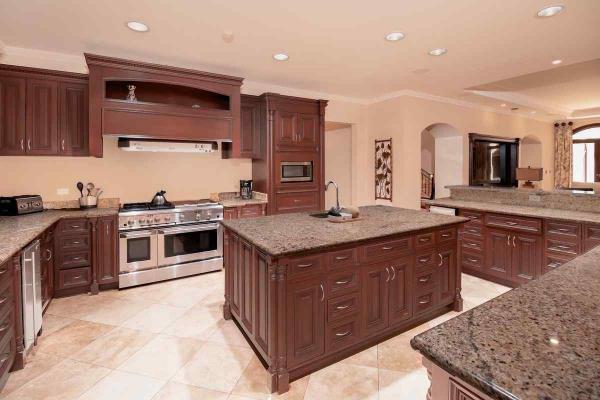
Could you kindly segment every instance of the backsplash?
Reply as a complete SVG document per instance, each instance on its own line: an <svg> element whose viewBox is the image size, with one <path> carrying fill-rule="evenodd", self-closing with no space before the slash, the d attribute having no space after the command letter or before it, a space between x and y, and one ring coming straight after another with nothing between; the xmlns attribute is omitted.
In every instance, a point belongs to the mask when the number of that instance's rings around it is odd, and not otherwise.
<svg viewBox="0 0 600 400"><path fill-rule="evenodd" d="M560 190L554 191L531 190L511 188L474 187L466 186L449 186L451 193L450 198L456 200L486 202L502 204L559 209L574 211L591 212L600 212L600 195L589 193L575 193Z"/></svg>

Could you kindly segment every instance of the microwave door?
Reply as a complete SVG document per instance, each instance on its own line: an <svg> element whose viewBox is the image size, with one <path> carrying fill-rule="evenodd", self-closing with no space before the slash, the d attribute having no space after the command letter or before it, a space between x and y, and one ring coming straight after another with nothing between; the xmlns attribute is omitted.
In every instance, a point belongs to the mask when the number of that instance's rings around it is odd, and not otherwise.
<svg viewBox="0 0 600 400"><path fill-rule="evenodd" d="M139 231L119 233L119 259L120 273L126 273L149 269L157 267L157 237L155 229L154 230Z"/></svg>
<svg viewBox="0 0 600 400"><path fill-rule="evenodd" d="M161 229L158 232L158 260L159 266L164 266L203 260L222 256L222 229L218 223L212 223Z"/></svg>

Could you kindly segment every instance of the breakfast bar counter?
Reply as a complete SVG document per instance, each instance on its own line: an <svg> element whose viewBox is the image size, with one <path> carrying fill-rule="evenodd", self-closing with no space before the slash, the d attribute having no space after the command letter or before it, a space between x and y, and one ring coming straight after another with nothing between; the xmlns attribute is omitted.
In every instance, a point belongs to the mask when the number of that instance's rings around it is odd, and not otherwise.
<svg viewBox="0 0 600 400"><path fill-rule="evenodd" d="M268 368L271 390L283 393L289 389L289 382L331 364L449 311L462 309L460 268L457 262L457 240L458 228L466 218L381 206L360 207L360 220L337 223L302 213L273 215L264 217L224 221L225 302L223 309L225 319L234 318Z"/></svg>

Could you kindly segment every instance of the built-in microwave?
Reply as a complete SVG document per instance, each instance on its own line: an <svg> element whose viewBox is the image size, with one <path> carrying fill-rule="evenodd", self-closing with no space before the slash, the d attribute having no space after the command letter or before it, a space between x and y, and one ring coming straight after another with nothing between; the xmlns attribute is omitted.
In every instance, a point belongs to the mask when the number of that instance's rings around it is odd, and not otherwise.
<svg viewBox="0 0 600 400"><path fill-rule="evenodd" d="M313 162L311 161L302 162L296 161L281 161L280 165L281 171L281 182L309 182L313 181Z"/></svg>

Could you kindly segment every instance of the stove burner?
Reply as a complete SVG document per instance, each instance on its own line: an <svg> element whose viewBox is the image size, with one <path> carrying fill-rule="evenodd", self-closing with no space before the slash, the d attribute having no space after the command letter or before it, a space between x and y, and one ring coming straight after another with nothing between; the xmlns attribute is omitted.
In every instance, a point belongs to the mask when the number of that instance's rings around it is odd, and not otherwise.
<svg viewBox="0 0 600 400"><path fill-rule="evenodd" d="M153 205L150 203L144 202L139 203L125 203L119 211L135 211L154 210L171 209L175 207L172 203L168 202L162 205Z"/></svg>

